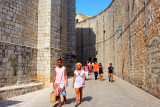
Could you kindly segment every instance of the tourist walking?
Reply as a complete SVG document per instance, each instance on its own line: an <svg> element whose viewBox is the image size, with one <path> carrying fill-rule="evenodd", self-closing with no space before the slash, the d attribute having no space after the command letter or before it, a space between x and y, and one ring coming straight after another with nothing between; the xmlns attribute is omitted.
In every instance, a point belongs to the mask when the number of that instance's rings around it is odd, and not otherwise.
<svg viewBox="0 0 160 107"><path fill-rule="evenodd" d="M87 60L86 62L89 67L89 61Z"/></svg>
<svg viewBox="0 0 160 107"><path fill-rule="evenodd" d="M113 82L114 69L112 66L112 63L110 63L108 69L109 81L112 82Z"/></svg>
<svg viewBox="0 0 160 107"><path fill-rule="evenodd" d="M89 65L89 71L91 74L92 70L92 63L90 61L88 65Z"/></svg>
<svg viewBox="0 0 160 107"><path fill-rule="evenodd" d="M66 67L62 66L62 60L60 59L57 60L58 65L55 69L54 67L54 75L53 82L53 86L55 90L55 91L59 104L57 107L59 107L63 104L61 104L61 99L60 95L63 95L64 100L64 104L66 104L66 90L65 89L67 85L68 87L68 79Z"/></svg>
<svg viewBox="0 0 160 107"><path fill-rule="evenodd" d="M80 103L82 103L82 100L83 88L85 85L85 72L82 67L82 64L81 63L77 63L76 66L76 70L74 72L73 84L73 88L75 88L76 94L76 102L75 106L79 106L78 105L79 93L80 95Z"/></svg>
<svg viewBox="0 0 160 107"><path fill-rule="evenodd" d="M101 63L99 63L99 76L101 81L102 81L103 75L103 67Z"/></svg>
<svg viewBox="0 0 160 107"><path fill-rule="evenodd" d="M84 67L85 75L86 79L88 79L88 76L89 68L87 61Z"/></svg>
<svg viewBox="0 0 160 107"><path fill-rule="evenodd" d="M99 66L96 61L95 63L94 61L93 70L93 71L95 75L95 80L97 80L99 70Z"/></svg>

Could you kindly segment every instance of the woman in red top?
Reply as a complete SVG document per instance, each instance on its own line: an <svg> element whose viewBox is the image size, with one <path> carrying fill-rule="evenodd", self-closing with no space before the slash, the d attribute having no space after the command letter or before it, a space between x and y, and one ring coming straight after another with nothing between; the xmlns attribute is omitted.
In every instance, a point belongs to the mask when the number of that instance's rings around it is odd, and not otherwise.
<svg viewBox="0 0 160 107"><path fill-rule="evenodd" d="M92 64L93 63L89 62L89 70L90 74L92 70Z"/></svg>

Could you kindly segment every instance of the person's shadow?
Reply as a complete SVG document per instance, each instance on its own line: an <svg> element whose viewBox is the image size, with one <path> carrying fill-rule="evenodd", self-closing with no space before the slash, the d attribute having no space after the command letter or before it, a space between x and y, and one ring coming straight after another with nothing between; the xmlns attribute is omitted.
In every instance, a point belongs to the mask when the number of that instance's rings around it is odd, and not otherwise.
<svg viewBox="0 0 160 107"><path fill-rule="evenodd" d="M89 102L93 99L92 98L91 96L86 96L88 97L83 97L82 100L82 102L87 102L85 101Z"/></svg>
<svg viewBox="0 0 160 107"><path fill-rule="evenodd" d="M92 99L92 97L90 96L86 96L88 97L82 97L82 102L86 102L86 101L90 102ZM74 102L76 102L76 98L69 98L71 99L67 99L67 103L66 104L76 103ZM53 106L53 107L57 107L58 105L58 103ZM64 105L64 103L61 104Z"/></svg>
<svg viewBox="0 0 160 107"><path fill-rule="evenodd" d="M87 80L92 80L92 78L89 78L85 80L89 81Z"/></svg>
<svg viewBox="0 0 160 107"><path fill-rule="evenodd" d="M113 82L115 82L115 80L110 81Z"/></svg>
<svg viewBox="0 0 160 107"><path fill-rule="evenodd" d="M17 104L24 102L22 101L16 101L10 100L4 99L6 100L0 100L0 107L6 107L13 106Z"/></svg>
<svg viewBox="0 0 160 107"><path fill-rule="evenodd" d="M102 81L105 81L107 79L102 79Z"/></svg>

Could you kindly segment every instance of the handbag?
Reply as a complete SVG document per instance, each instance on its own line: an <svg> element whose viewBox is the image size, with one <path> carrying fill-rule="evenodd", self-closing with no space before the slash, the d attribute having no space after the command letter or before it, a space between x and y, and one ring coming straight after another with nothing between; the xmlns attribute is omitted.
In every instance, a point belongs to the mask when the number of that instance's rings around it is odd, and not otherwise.
<svg viewBox="0 0 160 107"><path fill-rule="evenodd" d="M56 94L54 88L53 91L50 95L50 101L51 103L55 103L57 100Z"/></svg>

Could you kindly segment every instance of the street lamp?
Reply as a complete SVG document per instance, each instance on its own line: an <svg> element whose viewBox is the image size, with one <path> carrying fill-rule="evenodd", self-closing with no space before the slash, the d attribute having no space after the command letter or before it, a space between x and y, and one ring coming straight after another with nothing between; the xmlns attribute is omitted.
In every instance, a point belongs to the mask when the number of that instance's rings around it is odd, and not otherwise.
<svg viewBox="0 0 160 107"><path fill-rule="evenodd" d="M118 31L119 35L122 35L122 28L120 27L119 26Z"/></svg>

